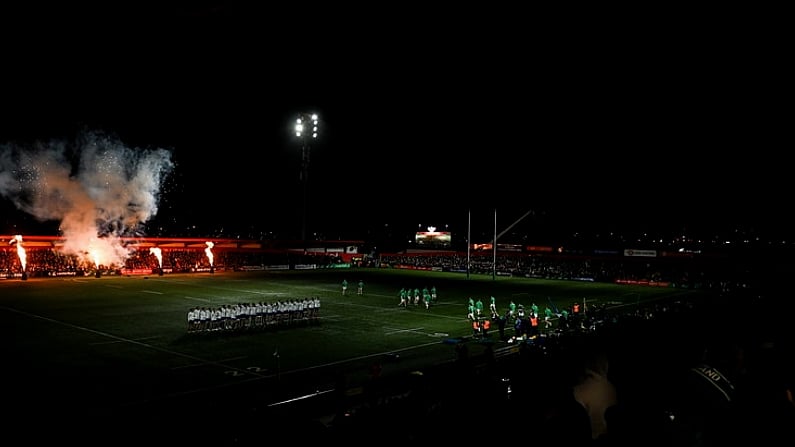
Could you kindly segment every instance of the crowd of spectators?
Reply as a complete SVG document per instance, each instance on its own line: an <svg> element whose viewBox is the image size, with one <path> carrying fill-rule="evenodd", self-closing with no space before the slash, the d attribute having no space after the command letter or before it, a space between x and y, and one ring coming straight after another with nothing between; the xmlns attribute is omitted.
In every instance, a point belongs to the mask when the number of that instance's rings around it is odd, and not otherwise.
<svg viewBox="0 0 795 447"><path fill-rule="evenodd" d="M230 270L261 269L270 267L293 268L297 265L313 265L321 268L343 262L336 254L308 254L283 251L278 252L218 250L214 254L212 262L204 250L196 249L162 249L162 260L147 250L132 250L122 265L96 265L88 259L74 254L68 254L56 249L27 249L24 273L31 277L62 276L66 275L83 276L99 271L105 274L119 274L131 270L157 272L161 270L171 272L188 273L198 271L205 271L211 268L218 270ZM23 274L23 267L16 250L0 250L0 271L8 275Z"/></svg>
<svg viewBox="0 0 795 447"><path fill-rule="evenodd" d="M684 288L706 288L718 290L730 288L747 287L752 278L744 272L733 268L727 268L728 262L712 259L700 260L696 258L627 257L619 256L563 256L551 254L538 254L516 253L492 255L478 254L468 256L464 253L448 253L430 254L383 254L379 256L380 266L390 268L423 269L456 272L467 272L477 275L491 275L546 279L574 280L600 282L630 281L661 284Z"/></svg>
<svg viewBox="0 0 795 447"><path fill-rule="evenodd" d="M602 282L644 282L684 288L704 288L719 290L746 288L753 279L743 270L725 268L725 264L711 259L703 262L692 259L647 258L584 256L560 256L549 254L502 253L497 256L478 254L470 256L459 253L436 254L382 254L374 259L366 256L368 265L390 268L423 269L489 275ZM27 251L25 273L30 277L90 274L98 270L106 274L120 274L125 270L178 272L186 273L211 269L232 271L237 270L275 268L291 269L305 264L320 268L344 263L335 253L305 253L298 251L216 250L211 260L203 249L162 249L162 260L147 250L132 250L122 265L96 265L87 258L64 253L56 249L32 249ZM8 275L23 273L22 265L16 250L0 250L0 271Z"/></svg>

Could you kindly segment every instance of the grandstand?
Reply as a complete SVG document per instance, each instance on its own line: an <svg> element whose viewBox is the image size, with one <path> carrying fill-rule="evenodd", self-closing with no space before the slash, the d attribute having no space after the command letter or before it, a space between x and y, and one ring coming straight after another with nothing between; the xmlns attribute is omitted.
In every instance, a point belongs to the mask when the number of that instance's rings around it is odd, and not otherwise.
<svg viewBox="0 0 795 447"><path fill-rule="evenodd" d="M296 268L304 265L361 263L364 257L358 252L363 243L359 241L314 241L309 245L292 241L262 241L220 238L121 237L113 240L126 254L123 265L107 265L94 263L87 248L81 253L67 253L65 237L32 235L23 237L11 236L0 236L0 269L7 277L36 276L81 276L94 273L127 275L178 272L182 273L224 270L259 270L267 268ZM27 253L26 266L22 265L17 252L21 245Z"/></svg>
<svg viewBox="0 0 795 447"><path fill-rule="evenodd" d="M116 240L126 253L123 265L106 265L94 263L88 253L66 253L64 237L31 235L16 243L16 236L0 236L0 270L6 278L21 277L164 274L219 271L312 269L322 267L376 266L383 268L432 271L525 278L607 282L663 287L723 289L744 287L757 279L744 265L726 254L681 252L669 250L629 249L619 250L567 250L550 246L499 244L495 252L490 244L474 244L471 251L415 249L392 253L379 253L374 257L361 252L366 243L357 240L313 241L308 244L297 241L265 241L222 238L140 237L123 237ZM22 266L17 250L22 243L27 254L26 267Z"/></svg>

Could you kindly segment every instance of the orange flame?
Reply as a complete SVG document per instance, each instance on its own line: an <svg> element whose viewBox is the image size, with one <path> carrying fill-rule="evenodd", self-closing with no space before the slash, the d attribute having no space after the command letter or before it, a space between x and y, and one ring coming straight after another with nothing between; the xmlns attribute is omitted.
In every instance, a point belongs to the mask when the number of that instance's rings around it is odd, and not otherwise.
<svg viewBox="0 0 795 447"><path fill-rule="evenodd" d="M16 242L17 248L17 253L19 257L21 264L23 272L26 270L26 263L27 258L25 250L22 243L22 236L17 234L12 242Z"/></svg>
<svg viewBox="0 0 795 447"><path fill-rule="evenodd" d="M160 268L162 268L162 252L160 248L158 247L150 247L150 253L154 255L157 258L158 262Z"/></svg>
<svg viewBox="0 0 795 447"><path fill-rule="evenodd" d="M210 265L211 266L213 266L214 258L211 248L215 245L214 244L213 242L208 241L206 242L207 248L204 250L207 255Z"/></svg>

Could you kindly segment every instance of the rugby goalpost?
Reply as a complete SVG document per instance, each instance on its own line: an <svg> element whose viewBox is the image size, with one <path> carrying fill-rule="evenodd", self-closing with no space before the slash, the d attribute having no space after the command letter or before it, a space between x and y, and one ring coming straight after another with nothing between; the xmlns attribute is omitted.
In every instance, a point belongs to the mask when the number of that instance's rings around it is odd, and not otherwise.
<svg viewBox="0 0 795 447"><path fill-rule="evenodd" d="M494 212L494 236L491 242L493 254L492 265L492 280L496 280L496 274L497 240L501 237L534 211L531 210L528 211L511 224L508 227L498 234L497 231L497 211L495 207ZM470 277L471 249L471 208L468 212L467 237L467 267L466 274L468 280Z"/></svg>

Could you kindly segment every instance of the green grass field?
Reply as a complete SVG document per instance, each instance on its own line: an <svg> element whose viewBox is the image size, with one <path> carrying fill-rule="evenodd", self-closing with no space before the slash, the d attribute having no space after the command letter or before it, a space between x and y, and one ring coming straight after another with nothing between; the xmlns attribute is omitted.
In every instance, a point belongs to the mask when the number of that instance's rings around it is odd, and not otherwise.
<svg viewBox="0 0 795 447"><path fill-rule="evenodd" d="M317 393L307 400L322 401L343 392L354 397L369 378L372 364L382 364L382 377L397 377L455 361L455 341L466 342L473 334L466 317L468 297L482 298L488 310L489 297L493 295L502 314L512 299L516 304L564 307L581 300L626 309L697 292L675 289L564 281L538 280L413 271L349 269L313 271L235 272L156 276L7 279L0 281L0 327L2 338L4 404L14 409L13 425L54 417L72 420L76 415L113 421L127 431L129 422L139 420L145 433L153 422L180 418L211 421L219 417L251 419L251 414L271 415L299 405L284 402ZM320 323L253 332L187 333L186 317L190 308L318 296L321 302ZM400 287L437 287L439 300L427 311L423 306L398 308ZM356 282L365 281L364 296L356 295ZM475 356L486 343L471 343L471 351ZM351 284L345 297L340 292L343 278ZM491 339L501 346L493 329Z"/></svg>

